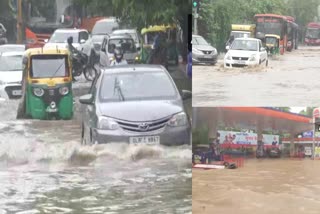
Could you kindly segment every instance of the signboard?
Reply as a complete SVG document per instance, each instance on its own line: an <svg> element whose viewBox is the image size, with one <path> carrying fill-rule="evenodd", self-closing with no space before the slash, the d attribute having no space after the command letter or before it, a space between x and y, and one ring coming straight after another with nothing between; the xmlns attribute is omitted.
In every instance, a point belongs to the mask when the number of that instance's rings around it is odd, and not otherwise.
<svg viewBox="0 0 320 214"><path fill-rule="evenodd" d="M312 156L312 147L304 147L304 151L306 156Z"/></svg>
<svg viewBox="0 0 320 214"><path fill-rule="evenodd" d="M312 138L313 136L313 131L309 131L307 132L303 132L302 134L302 138ZM315 132L315 136L316 138L320 137L320 132Z"/></svg>
<svg viewBox="0 0 320 214"><path fill-rule="evenodd" d="M238 144L253 145L257 145L257 143L258 137L256 133L239 132L227 131L218 131L220 134L220 143L233 144ZM264 145L279 145L279 135L273 135L263 134L263 138L262 140L264 143Z"/></svg>

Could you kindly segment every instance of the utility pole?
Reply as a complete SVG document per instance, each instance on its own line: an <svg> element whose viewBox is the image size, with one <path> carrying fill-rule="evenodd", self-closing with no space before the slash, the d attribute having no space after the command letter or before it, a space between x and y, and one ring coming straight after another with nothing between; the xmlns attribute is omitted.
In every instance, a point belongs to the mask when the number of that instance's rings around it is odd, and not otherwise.
<svg viewBox="0 0 320 214"><path fill-rule="evenodd" d="M22 6L22 0L18 0L17 3L18 3L17 8L17 13L18 11L17 16L17 44L22 44L23 42L23 24L22 9L23 11Z"/></svg>

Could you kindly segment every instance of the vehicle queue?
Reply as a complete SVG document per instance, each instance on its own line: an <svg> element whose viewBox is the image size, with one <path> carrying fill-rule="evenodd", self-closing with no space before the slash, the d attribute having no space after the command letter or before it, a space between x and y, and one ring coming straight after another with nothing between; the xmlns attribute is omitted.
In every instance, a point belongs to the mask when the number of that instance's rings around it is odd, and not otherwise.
<svg viewBox="0 0 320 214"><path fill-rule="evenodd" d="M155 144L190 144L190 122L183 106L183 101L191 97L191 91L178 90L176 85L167 69L169 65L177 65L179 61L179 55L177 47L177 26L152 26L142 30L143 39L138 33L136 29L120 29L118 20L114 18L108 18L97 21L92 30L92 37L86 29L57 29L42 48L33 48L20 50L18 54L1 53L0 59L5 61L7 56L13 58L0 65L0 98L6 98L21 97L17 114L17 119L34 119L49 120L54 119L69 120L73 118L75 101L73 96L72 85L82 73L86 79L92 82L92 86L86 95L80 97L80 103L86 106L83 116L81 134L83 144L118 142ZM5 78L17 70L16 78L13 83ZM10 45L18 49L22 45ZM170 48L166 48L166 43L170 44ZM13 88L9 92L9 85ZM8 68L2 69L6 64ZM1 70L9 70L5 73Z"/></svg>

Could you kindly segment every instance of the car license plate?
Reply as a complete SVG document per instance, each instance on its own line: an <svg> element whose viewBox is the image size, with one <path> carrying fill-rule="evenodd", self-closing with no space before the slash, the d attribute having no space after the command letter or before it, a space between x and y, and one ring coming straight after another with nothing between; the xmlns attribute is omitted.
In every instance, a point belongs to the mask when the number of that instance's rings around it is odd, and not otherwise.
<svg viewBox="0 0 320 214"><path fill-rule="evenodd" d="M130 139L130 143L133 144L160 144L160 136L146 136L144 137L131 137Z"/></svg>
<svg viewBox="0 0 320 214"><path fill-rule="evenodd" d="M238 64L245 64L245 61L238 61Z"/></svg>
<svg viewBox="0 0 320 214"><path fill-rule="evenodd" d="M53 109L49 107L46 109L46 112L50 113L54 113L58 111L58 109Z"/></svg>
<svg viewBox="0 0 320 214"><path fill-rule="evenodd" d="M12 95L17 96L21 96L22 94L22 90L13 90L12 93Z"/></svg>

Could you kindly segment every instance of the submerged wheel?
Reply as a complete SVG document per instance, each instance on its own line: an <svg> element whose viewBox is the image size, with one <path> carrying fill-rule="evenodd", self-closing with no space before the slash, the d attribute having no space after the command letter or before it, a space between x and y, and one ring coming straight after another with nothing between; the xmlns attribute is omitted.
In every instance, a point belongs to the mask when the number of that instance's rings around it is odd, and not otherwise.
<svg viewBox="0 0 320 214"><path fill-rule="evenodd" d="M86 67L86 69L84 71L84 75L86 79L86 80L91 81L93 81L97 75L97 71L95 67L93 66L95 65Z"/></svg>

